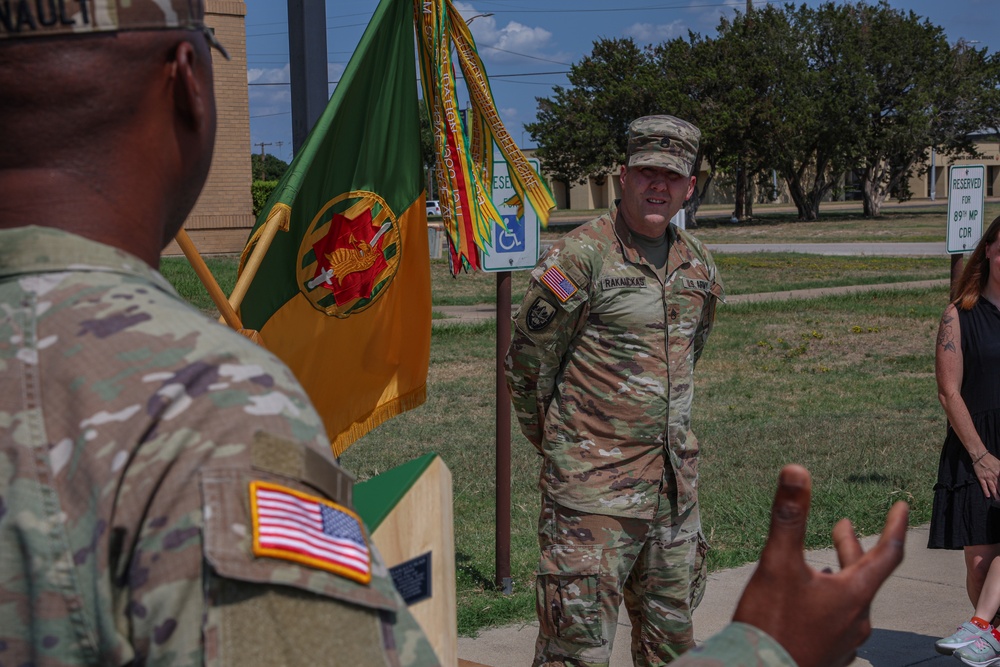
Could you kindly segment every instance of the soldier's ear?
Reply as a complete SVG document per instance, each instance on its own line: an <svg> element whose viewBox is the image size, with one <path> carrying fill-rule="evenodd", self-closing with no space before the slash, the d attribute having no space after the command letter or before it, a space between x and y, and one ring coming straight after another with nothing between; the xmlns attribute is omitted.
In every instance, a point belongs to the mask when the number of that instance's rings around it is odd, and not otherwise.
<svg viewBox="0 0 1000 667"><path fill-rule="evenodd" d="M172 80L175 111L178 119L193 131L204 132L213 121L214 93L206 81L205 69L210 82L211 72L209 64L203 61L210 56L198 52L192 44L186 40L178 42L174 49L172 68Z"/></svg>

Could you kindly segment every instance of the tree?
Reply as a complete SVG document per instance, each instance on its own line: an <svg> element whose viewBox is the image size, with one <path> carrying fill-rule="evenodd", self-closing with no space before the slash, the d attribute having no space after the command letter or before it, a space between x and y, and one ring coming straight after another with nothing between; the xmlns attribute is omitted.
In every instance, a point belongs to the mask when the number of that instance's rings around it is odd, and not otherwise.
<svg viewBox="0 0 1000 667"><path fill-rule="evenodd" d="M822 202L848 170L857 163L860 151L867 80L863 77L864 63L851 6L828 2L816 8L786 6L785 11L794 44L799 46L793 55L786 53L786 59L792 57L795 64L781 72L779 107L783 111L776 121L780 127L772 135L772 163L786 183L800 220L817 220Z"/></svg>
<svg viewBox="0 0 1000 667"><path fill-rule="evenodd" d="M257 181L277 181L283 176L289 165L281 159L269 154L263 154L251 153L252 180Z"/></svg>
<svg viewBox="0 0 1000 667"><path fill-rule="evenodd" d="M627 128L632 119L655 112L657 81L648 50L641 49L629 39L602 39L595 42L592 54L573 66L568 76L572 87L555 87L553 98L537 98L539 107L536 122L526 124L526 129L538 146L537 154L543 162L545 170L554 178L568 184L573 181L584 182L591 175L611 172L624 161L627 153Z"/></svg>
<svg viewBox="0 0 1000 667"><path fill-rule="evenodd" d="M736 187L734 216L741 221L752 217L753 183L768 171L773 162L783 115L788 114L796 100L788 91L795 91L800 81L804 67L796 47L797 40L785 15L778 8L768 7L745 14L737 14L733 21L721 19L716 39L707 41L701 57L706 60L714 71L715 88L711 107L703 110L699 122L710 128L720 154L719 165L732 174Z"/></svg>
<svg viewBox="0 0 1000 667"><path fill-rule="evenodd" d="M569 86L556 88L553 98L539 98L538 121L527 125L548 173L565 184L612 170L626 155L628 122L641 115L667 113L688 119L702 129L701 154L709 174L686 207L690 221L717 173L729 173L736 184L735 216L741 220L752 216L754 184L766 183L773 169L782 175L801 220L816 220L820 206L850 169L862 173L865 216L876 216L888 195L908 198L908 180L933 148L943 155L976 155L972 134L985 128L1000 128L1000 57L962 42L950 47L942 30L911 12L895 10L882 0L878 4L826 2L817 8L771 5L721 20L714 38L693 34L642 50L630 39L596 41L591 55L572 67Z"/></svg>
<svg viewBox="0 0 1000 667"><path fill-rule="evenodd" d="M854 5L861 33L869 95L866 100L866 121L862 162L864 215L879 216L882 203L894 192L902 199L909 198L908 181L918 164L926 160L932 146L942 155L957 154L977 155L971 133L988 125L991 117L990 105L997 86L996 60L963 42L950 46L943 30L913 13L892 9L884 0L875 6Z"/></svg>

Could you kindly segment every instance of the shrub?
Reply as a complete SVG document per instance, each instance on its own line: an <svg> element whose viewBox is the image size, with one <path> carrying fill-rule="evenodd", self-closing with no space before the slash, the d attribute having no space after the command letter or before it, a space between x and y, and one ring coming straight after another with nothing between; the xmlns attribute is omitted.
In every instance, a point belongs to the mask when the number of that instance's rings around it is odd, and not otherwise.
<svg viewBox="0 0 1000 667"><path fill-rule="evenodd" d="M277 180L268 181L252 180L251 190L253 202L253 214L255 218L260 214L278 183Z"/></svg>

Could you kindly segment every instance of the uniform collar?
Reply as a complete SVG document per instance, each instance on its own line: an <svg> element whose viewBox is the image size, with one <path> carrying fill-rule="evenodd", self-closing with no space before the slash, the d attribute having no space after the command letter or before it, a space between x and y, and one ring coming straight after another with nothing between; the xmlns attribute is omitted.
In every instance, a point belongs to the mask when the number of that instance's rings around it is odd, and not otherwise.
<svg viewBox="0 0 1000 667"><path fill-rule="evenodd" d="M137 257L118 249L55 228L36 226L26 226L0 230L0 280L18 275L66 271L103 272L126 274L147 280L163 291L176 296L176 292L161 274Z"/></svg>
<svg viewBox="0 0 1000 667"><path fill-rule="evenodd" d="M610 209L610 215L614 223L613 228L621 246L624 259L630 263L650 265L641 254L632 233L618 207L619 200L615 200ZM691 248L685 241L683 236L674 224L669 224L667 228L670 248L667 261L668 274L675 267L691 262L694 258Z"/></svg>

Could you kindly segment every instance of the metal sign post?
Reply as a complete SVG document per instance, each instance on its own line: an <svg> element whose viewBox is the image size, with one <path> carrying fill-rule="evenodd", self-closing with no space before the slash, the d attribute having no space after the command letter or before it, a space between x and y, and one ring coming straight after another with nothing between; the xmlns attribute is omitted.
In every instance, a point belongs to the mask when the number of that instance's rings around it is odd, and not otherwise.
<svg viewBox="0 0 1000 667"><path fill-rule="evenodd" d="M538 260L540 224L535 211L525 204L522 217L518 217L516 207L505 204L514 194L506 162L495 162L492 189L492 199L503 219L507 229L495 224L491 232L492 250L489 254L481 253L482 270L497 272L496 308L497 324L496 347L496 524L495 583L506 596L512 594L513 584L510 572L511 496L511 403L505 380L504 358L511 339L511 271L533 269ZM541 168L537 160L528 160L537 172Z"/></svg>
<svg viewBox="0 0 1000 667"><path fill-rule="evenodd" d="M951 292L954 299L954 290L962 270L962 254L973 250L981 239L984 211L984 184L985 167L981 165L960 165L951 167L949 171L949 198L947 230L947 252L952 254L951 267Z"/></svg>

